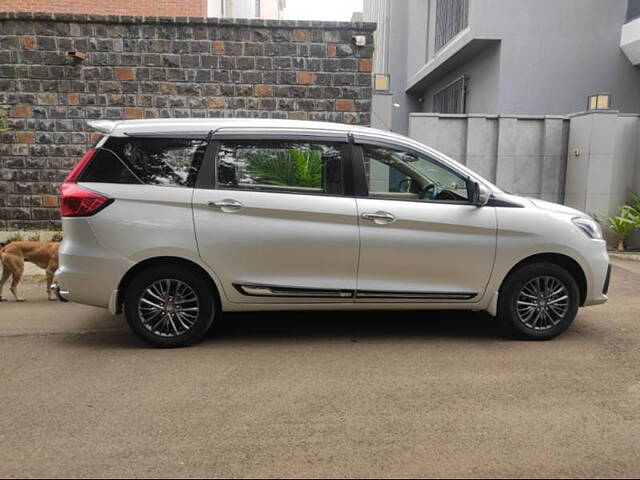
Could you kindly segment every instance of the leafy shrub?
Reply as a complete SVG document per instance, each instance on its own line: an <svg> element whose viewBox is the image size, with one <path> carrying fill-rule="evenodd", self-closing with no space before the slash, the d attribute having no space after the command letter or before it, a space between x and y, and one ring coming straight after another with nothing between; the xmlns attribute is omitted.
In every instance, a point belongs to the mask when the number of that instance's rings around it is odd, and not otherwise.
<svg viewBox="0 0 640 480"><path fill-rule="evenodd" d="M322 153L318 151L303 151L296 149L285 151L280 150L274 151L263 150L250 153L247 157L248 161L247 170L250 174L264 183L272 185L300 187L320 187L322 180Z"/></svg>
<svg viewBox="0 0 640 480"><path fill-rule="evenodd" d="M631 206L629 205L626 205L618 207L619 214L615 216L596 217L597 220L605 227L617 235L618 241L617 251L623 251L625 248L625 239L633 230L640 227L640 212Z"/></svg>

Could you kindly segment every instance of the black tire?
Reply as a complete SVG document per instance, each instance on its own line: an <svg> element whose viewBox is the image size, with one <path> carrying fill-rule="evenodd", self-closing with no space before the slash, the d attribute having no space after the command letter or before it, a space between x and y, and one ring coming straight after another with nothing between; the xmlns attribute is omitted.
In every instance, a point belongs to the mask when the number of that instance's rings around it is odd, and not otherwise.
<svg viewBox="0 0 640 480"><path fill-rule="evenodd" d="M499 294L498 317L505 327L514 337L525 340L547 340L553 338L567 330L577 315L580 297L578 285L572 275L562 267L551 263L545 262L525 265L511 273L504 281ZM528 287L523 293L525 286L535 285L539 278L543 283L545 278L554 279L558 284L564 287L566 294L564 292L554 297L548 297L554 300L533 300L523 296L531 293ZM558 315L558 303L554 304L555 311L551 311L551 303L555 300L564 296L568 297L566 303L561 303L565 315ZM540 326L535 325L537 316L546 306L549 316L541 315ZM532 319L526 319L532 308L534 310ZM519 298L521 302L531 302L535 307L518 302ZM551 321L552 313L557 323ZM540 307L539 301L543 303Z"/></svg>
<svg viewBox="0 0 640 480"><path fill-rule="evenodd" d="M164 266L160 265L154 266L139 273L131 282L125 296L124 309L127 322L134 333L140 338L153 346L168 348L188 346L199 341L208 331L213 321L217 308L217 296L213 290L210 282L203 274L184 265L169 264ZM139 306L147 303L140 303L141 298L148 288L160 281L160 285L164 284L166 279L172 281L171 285L176 285L179 281L188 286L197 299L197 303L191 303L186 306L195 306L199 309L195 314L195 320L191 326L183 331L179 330L177 336L170 332L166 335L151 330L157 318L152 322L148 322L149 327L145 327ZM181 307L171 304L172 315L165 313L158 313L163 317L172 319L174 325L184 325L185 321L179 323L175 310ZM180 287L187 291L185 287Z"/></svg>

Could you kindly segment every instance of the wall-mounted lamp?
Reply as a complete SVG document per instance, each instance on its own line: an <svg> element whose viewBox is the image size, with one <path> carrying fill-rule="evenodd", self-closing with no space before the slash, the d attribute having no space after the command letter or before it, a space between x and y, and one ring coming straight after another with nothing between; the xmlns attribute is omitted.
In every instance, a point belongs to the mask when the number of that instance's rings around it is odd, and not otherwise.
<svg viewBox="0 0 640 480"><path fill-rule="evenodd" d="M587 110L590 111L603 110L607 110L611 109L612 105L612 94L608 93L597 93L588 97L588 105Z"/></svg>
<svg viewBox="0 0 640 480"><path fill-rule="evenodd" d="M374 88L375 92L389 92L390 88L390 74L374 74Z"/></svg>

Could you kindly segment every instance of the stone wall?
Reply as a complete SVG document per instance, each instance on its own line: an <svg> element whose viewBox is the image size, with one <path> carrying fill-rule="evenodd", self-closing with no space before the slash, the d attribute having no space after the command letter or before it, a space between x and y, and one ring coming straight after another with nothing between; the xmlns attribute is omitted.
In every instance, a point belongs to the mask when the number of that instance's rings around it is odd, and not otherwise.
<svg viewBox="0 0 640 480"><path fill-rule="evenodd" d="M0 107L8 112L10 130L0 134L0 230L59 228L57 197L59 183L96 138L86 125L88 119L119 119L181 117L247 117L303 119L364 124L370 124L372 33L376 24L355 23L154 17L133 17L54 14L0 13ZM356 47L353 35L366 35L367 46ZM72 57L70 51L81 52L86 58Z"/></svg>

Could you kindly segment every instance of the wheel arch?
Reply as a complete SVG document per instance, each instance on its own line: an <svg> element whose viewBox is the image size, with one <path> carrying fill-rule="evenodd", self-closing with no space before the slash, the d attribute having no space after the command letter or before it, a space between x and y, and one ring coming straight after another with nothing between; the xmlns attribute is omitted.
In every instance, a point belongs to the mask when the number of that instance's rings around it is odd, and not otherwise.
<svg viewBox="0 0 640 480"><path fill-rule="evenodd" d="M586 300L588 286L585 272L578 262L569 256L557 253L539 253L525 258L512 267L504 278L500 286L500 290L511 274L523 266L536 263L551 263L560 266L569 272L576 281L579 290L580 298L579 306L583 306Z"/></svg>
<svg viewBox="0 0 640 480"><path fill-rule="evenodd" d="M118 284L118 288L116 308L116 313L121 313L123 310L122 305L123 305L126 292L132 281L140 272L157 265L176 265L185 266L196 271L203 276L212 288L216 298L218 307L221 308L221 299L219 289L210 273L200 265L193 261L185 258L172 256L159 256L145 259L135 264L127 271Z"/></svg>

